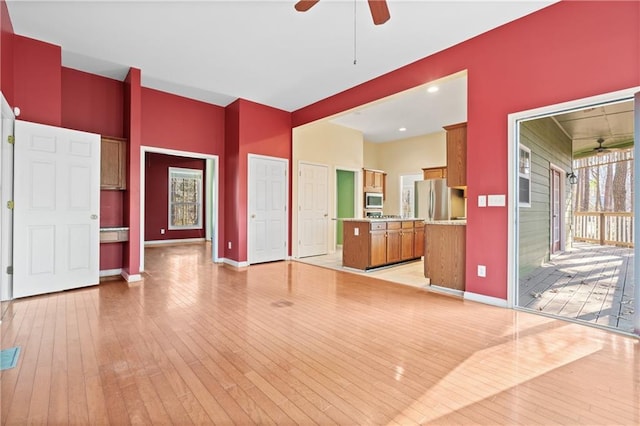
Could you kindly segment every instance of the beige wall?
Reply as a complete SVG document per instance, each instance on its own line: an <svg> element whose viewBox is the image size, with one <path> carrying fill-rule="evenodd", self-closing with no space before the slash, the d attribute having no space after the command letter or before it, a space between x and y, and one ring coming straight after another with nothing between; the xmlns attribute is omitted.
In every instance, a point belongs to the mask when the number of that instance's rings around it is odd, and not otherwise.
<svg viewBox="0 0 640 426"><path fill-rule="evenodd" d="M336 168L357 171L356 187L360 189L357 199L358 203L356 212L362 212L362 175L361 170L363 166L363 138L361 132L326 122L319 122L293 129L293 152L292 207L294 211L292 223L292 239L293 243L292 252L293 256L297 258L298 250L298 219L296 214L298 203L298 169L301 162L328 166L328 210L329 218L335 217L336 211ZM330 252L335 250L335 221L329 219L328 234L328 248Z"/></svg>
<svg viewBox="0 0 640 426"><path fill-rule="evenodd" d="M378 169L386 172L386 197L384 207L384 214L400 214L400 175L422 174L422 168L446 166L446 133L442 131L437 133L410 138L384 143L364 143L364 151L365 167Z"/></svg>

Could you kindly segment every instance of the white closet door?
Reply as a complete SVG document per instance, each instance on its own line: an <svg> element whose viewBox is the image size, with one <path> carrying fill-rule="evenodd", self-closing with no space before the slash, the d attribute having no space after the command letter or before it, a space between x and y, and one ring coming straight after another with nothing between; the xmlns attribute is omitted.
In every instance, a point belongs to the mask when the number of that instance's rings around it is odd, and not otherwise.
<svg viewBox="0 0 640 426"><path fill-rule="evenodd" d="M13 297L22 297L97 284L99 280L99 235L100 135L21 121L15 121L14 236L14 264Z"/></svg>

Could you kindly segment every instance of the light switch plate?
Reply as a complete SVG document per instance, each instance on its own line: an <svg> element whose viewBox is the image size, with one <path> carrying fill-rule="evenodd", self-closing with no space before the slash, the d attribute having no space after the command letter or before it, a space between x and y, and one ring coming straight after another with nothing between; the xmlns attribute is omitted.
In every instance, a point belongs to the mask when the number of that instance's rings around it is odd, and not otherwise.
<svg viewBox="0 0 640 426"><path fill-rule="evenodd" d="M487 198L486 195L479 195L478 198L478 207L486 207L487 202Z"/></svg>
<svg viewBox="0 0 640 426"><path fill-rule="evenodd" d="M359 236L359 228L355 227L354 230L354 234L355 236Z"/></svg>
<svg viewBox="0 0 640 426"><path fill-rule="evenodd" d="M506 196L503 194L495 194L491 195L488 195L488 206L495 207L502 207L506 205Z"/></svg>
<svg viewBox="0 0 640 426"><path fill-rule="evenodd" d="M477 273L478 277L486 277L486 266L484 265L478 265L477 268Z"/></svg>

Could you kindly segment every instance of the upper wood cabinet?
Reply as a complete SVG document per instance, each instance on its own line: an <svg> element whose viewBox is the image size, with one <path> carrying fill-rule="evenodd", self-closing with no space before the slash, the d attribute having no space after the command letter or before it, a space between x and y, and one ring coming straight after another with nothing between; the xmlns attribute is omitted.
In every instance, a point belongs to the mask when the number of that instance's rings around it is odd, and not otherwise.
<svg viewBox="0 0 640 426"><path fill-rule="evenodd" d="M364 192L384 193L385 187L385 175L386 175L383 171L368 169L363 169L364 175Z"/></svg>
<svg viewBox="0 0 640 426"><path fill-rule="evenodd" d="M447 178L447 168L445 167L436 167L434 168L423 168L423 178L424 180L431 179L443 179Z"/></svg>
<svg viewBox="0 0 640 426"><path fill-rule="evenodd" d="M101 175L100 188L110 190L126 190L126 149L127 145L125 139L103 136L101 139Z"/></svg>
<svg viewBox="0 0 640 426"><path fill-rule="evenodd" d="M467 155L467 122L443 127L446 131L447 153L447 183L449 187L458 187L467 185L466 173L467 163L466 159Z"/></svg>

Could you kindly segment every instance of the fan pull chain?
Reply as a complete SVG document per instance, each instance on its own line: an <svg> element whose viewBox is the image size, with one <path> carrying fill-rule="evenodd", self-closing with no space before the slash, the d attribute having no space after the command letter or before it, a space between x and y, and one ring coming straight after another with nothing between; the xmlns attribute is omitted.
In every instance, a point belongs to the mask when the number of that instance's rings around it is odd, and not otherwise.
<svg viewBox="0 0 640 426"><path fill-rule="evenodd" d="M353 36L354 40L353 49L353 55L354 59L353 60L353 64L356 65L357 63L357 56L356 58L357 52L357 44L356 19L356 10L357 0L354 0L354 32Z"/></svg>

